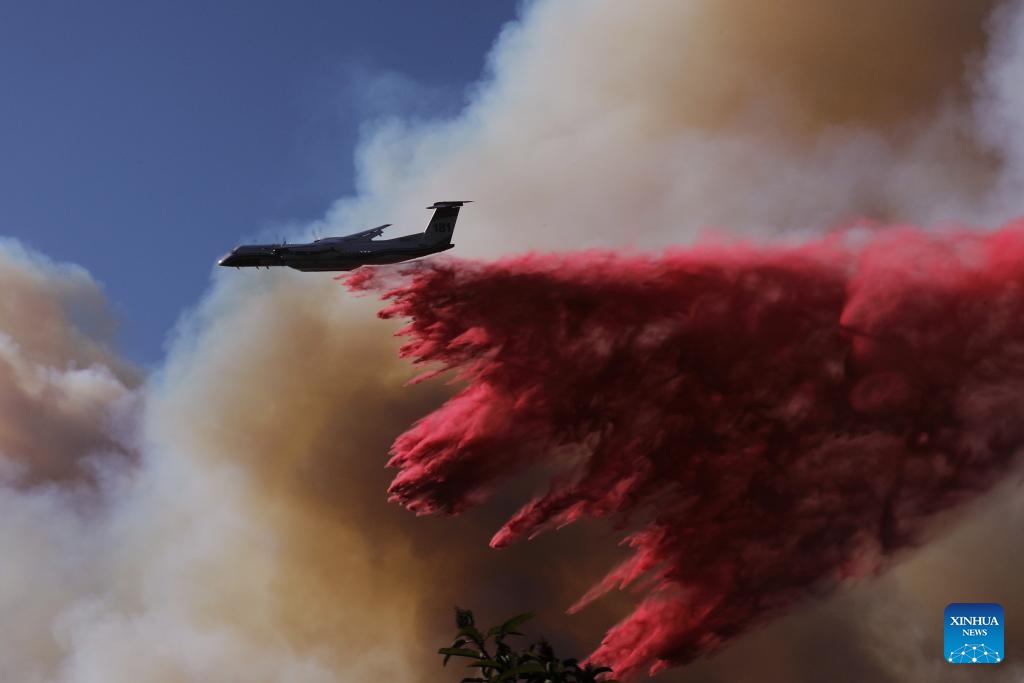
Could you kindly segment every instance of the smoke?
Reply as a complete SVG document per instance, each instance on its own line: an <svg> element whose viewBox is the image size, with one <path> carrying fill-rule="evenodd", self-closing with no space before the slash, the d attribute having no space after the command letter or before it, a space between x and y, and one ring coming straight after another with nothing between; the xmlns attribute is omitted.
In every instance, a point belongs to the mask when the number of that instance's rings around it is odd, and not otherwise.
<svg viewBox="0 0 1024 683"><path fill-rule="evenodd" d="M128 418L133 402L133 389L138 383L139 373L108 351L106 346L115 328L99 287L83 270L50 262L21 248L16 242L0 241L0 351L0 412L5 416L0 425L0 472L4 479L26 484L54 480L74 479L86 473L88 456L125 451L127 447L118 431L118 423Z"/></svg>
<svg viewBox="0 0 1024 683"><path fill-rule="evenodd" d="M386 329L353 323L373 319L373 310L360 302L339 302L332 279L312 287L295 273L255 279L243 298L235 288L220 288L181 323L178 344L166 364L144 387L145 412L124 439L139 446L139 461L126 469L123 458L99 458L87 488L78 481L0 487L0 547L9 550L0 573L0 629L11 635L0 643L0 680L80 682L100 681L272 680L279 681L445 680L434 651L449 636L452 605L462 601L480 608L482 618L504 619L509 599L532 605L554 596L566 603L600 572L573 572L573 558L555 556L556 543L547 549L553 559L540 574L528 571L536 562L533 550L509 557L483 555L489 529L509 510L498 508L475 521L450 526L439 520L418 520L386 502L387 475L380 457L399 430L444 397L436 388L400 389L411 377ZM599 533L584 530L568 547L598 543ZM50 430L75 430L51 411ZM565 630L557 613L546 621L554 636ZM613 543L594 557L614 562Z"/></svg>
<svg viewBox="0 0 1024 683"><path fill-rule="evenodd" d="M50 261L9 240L0 241L0 413L0 539L4 559L0 566L0 628L6 636L0 644L0 679L33 681L33 662L52 659L57 651L52 638L46 635L56 624L54 616L67 606L96 577L78 572L79 561L93 553L96 539L88 520L98 489L134 467L134 442L128 427L138 415L140 373L108 350L115 326L99 285L83 269Z"/></svg>
<svg viewBox="0 0 1024 683"><path fill-rule="evenodd" d="M460 254L493 256L509 250L631 244L656 248L688 240L709 226L758 237L797 232L809 233L861 216L931 225L955 219L997 224L1017 214L996 190L1014 150L1004 145L1002 132L1018 108L1011 98L1019 71L1001 52L989 54L988 18L997 2L864 2L851 9L847 2L792 0L754 7L740 1L683 3L655 0L641 10L610 1L530 4L522 21L505 30L490 59L492 78L479 88L465 114L454 121L419 123L383 120L360 154L360 198L340 203L325 223L338 227L383 212L413 221L422 197L449 196L454 188L473 200L474 227L459 235ZM1014 45L1015 30L1004 31L1005 46Z"/></svg>
<svg viewBox="0 0 1024 683"><path fill-rule="evenodd" d="M290 273L222 273L175 332L167 364L145 381L111 350L111 320L101 293L85 273L6 245L1 263L0 376L2 476L0 542L0 679L33 682L264 680L308 682L346 680L445 681L433 650L448 639L451 604L477 607L485 621L530 608L545 612L539 629L575 653L594 647L606 627L629 613L631 597L608 596L587 608L586 618L559 614L627 554L604 522L580 524L494 553L487 540L549 473L544 462L461 518L417 517L384 500L390 475L381 467L393 438L456 392L431 382L403 389L415 371L398 358L391 324L374 319L371 302L347 300L331 279ZM454 239L461 255L492 256L523 249L686 244L708 226L756 240L800 240L855 217L995 225L1020 212L1020 15L1018 5L990 2L922 1L849 3L793 0L758 9L741 2L652 0L641 9L611 0L528 3L495 43L485 76L454 120L372 121L358 156L359 194L338 202L313 229L328 235L387 221L417 226L426 201L472 198ZM679 679L765 676L749 669L750 654L778 658L792 634L820 633L822 623L867 624L897 596L912 603L905 620L926 632L934 605L984 570L957 564L966 547L1013 568L1012 550L977 548L961 535L932 544L881 580L743 638L715 659L669 674ZM818 680L864 670L878 680L934 680L927 640L897 664L873 651L885 638L867 627L850 635L848 652L809 670L776 658L791 680ZM986 519L1020 519L1000 497ZM923 578L945 571L952 578L925 591ZM483 461L468 482L491 476ZM467 505L488 494L487 484L464 500Z"/></svg>

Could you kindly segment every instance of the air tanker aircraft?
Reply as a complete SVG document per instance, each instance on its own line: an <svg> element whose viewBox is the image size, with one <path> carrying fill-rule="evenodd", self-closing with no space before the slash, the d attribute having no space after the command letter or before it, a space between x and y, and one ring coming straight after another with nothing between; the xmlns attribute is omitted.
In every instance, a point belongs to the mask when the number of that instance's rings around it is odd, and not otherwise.
<svg viewBox="0 0 1024 683"><path fill-rule="evenodd" d="M461 207L470 201L439 201L426 209L433 209L434 213L424 232L391 239L376 240L391 223L346 236L317 239L310 243L292 244L244 245L237 247L219 261L219 266L234 267L262 267L285 266L302 271L349 271L364 265L378 265L396 263L448 250L454 246L451 241L455 224Z"/></svg>

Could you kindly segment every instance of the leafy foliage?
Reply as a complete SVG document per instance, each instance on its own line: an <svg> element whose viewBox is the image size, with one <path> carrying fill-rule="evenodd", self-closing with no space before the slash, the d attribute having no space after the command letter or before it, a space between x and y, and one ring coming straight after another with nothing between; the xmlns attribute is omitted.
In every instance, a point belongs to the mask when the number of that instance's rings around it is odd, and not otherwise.
<svg viewBox="0 0 1024 683"><path fill-rule="evenodd" d="M476 675L463 678L461 683L488 683L521 681L531 683L619 683L615 680L599 677L610 672L611 668L590 664L580 665L576 659L558 659L549 643L542 639L530 645L524 650L513 649L505 640L511 636L523 636L515 629L535 615L528 613L520 614L484 632L477 628L472 611L455 608L457 632L452 645L438 650L439 654L444 655L445 666L452 657L469 659L468 667L479 669Z"/></svg>

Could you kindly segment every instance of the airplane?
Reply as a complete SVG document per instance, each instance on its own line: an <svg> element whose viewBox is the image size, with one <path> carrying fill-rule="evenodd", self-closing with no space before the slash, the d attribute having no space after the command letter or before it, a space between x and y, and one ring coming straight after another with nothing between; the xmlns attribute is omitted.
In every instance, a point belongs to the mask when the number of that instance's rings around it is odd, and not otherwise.
<svg viewBox="0 0 1024 683"><path fill-rule="evenodd" d="M348 271L364 265L380 265L400 262L445 251L454 247L451 241L455 224L461 207L470 201L439 201L428 207L435 211L424 232L391 239L376 240L391 223L350 235L317 239L310 243L286 244L240 245L218 261L218 265L237 268L286 266L303 272Z"/></svg>

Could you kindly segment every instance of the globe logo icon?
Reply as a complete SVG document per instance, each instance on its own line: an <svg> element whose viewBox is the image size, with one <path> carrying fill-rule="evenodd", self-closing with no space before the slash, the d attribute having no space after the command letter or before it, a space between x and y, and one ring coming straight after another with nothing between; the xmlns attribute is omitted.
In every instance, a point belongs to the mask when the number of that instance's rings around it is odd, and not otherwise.
<svg viewBox="0 0 1024 683"><path fill-rule="evenodd" d="M999 652L987 647L983 644L965 644L963 647L955 649L949 653L948 661L954 663L997 663L1001 661L1001 656Z"/></svg>

